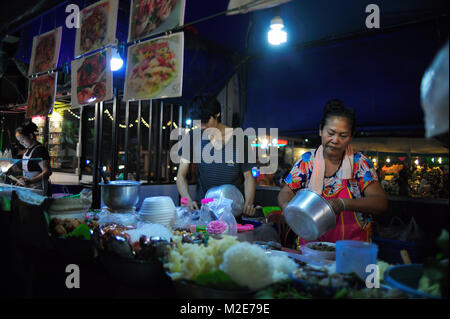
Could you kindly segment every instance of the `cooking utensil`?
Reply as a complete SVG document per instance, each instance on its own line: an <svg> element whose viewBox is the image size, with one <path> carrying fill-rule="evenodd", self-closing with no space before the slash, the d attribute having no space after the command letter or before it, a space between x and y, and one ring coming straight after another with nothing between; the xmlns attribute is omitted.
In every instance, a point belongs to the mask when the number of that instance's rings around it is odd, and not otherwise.
<svg viewBox="0 0 450 319"><path fill-rule="evenodd" d="M225 184L220 186L214 187L208 190L206 194L205 193L205 198L213 198L218 199L222 197L233 200L232 207L232 214L236 217L241 215L244 207L244 198L241 192L238 188L233 185L229 184Z"/></svg>
<svg viewBox="0 0 450 319"><path fill-rule="evenodd" d="M332 207L323 197L308 189L301 189L289 203L283 211L286 221L293 231L304 239L307 240L315 240L336 226L336 217Z"/></svg>
<svg viewBox="0 0 450 319"><path fill-rule="evenodd" d="M18 183L20 183L20 180L15 177L12 175L7 175L7 178L9 178L14 181Z"/></svg>
<svg viewBox="0 0 450 319"><path fill-rule="evenodd" d="M402 259L404 264L412 264L412 263L407 250L401 250L400 253Z"/></svg>
<svg viewBox="0 0 450 319"><path fill-rule="evenodd" d="M5 174L7 174L8 171L19 162L22 160L16 159L4 158L0 158L0 177Z"/></svg>
<svg viewBox="0 0 450 319"><path fill-rule="evenodd" d="M108 183L98 183L101 187L101 193L102 199L105 204L110 210L115 211L125 211L130 210L138 203L140 190L140 183L136 181L129 181L125 180L123 181L111 181Z"/></svg>

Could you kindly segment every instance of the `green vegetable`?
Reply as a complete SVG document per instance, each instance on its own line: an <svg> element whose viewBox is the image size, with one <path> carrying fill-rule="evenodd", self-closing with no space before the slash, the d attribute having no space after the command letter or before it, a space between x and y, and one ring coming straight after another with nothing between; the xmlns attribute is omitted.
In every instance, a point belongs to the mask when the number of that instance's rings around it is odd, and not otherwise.
<svg viewBox="0 0 450 319"><path fill-rule="evenodd" d="M425 275L423 275L419 281L418 289L428 294L433 296L440 297L441 295L440 286L438 282L433 282L435 283L431 284L430 279Z"/></svg>
<svg viewBox="0 0 450 319"><path fill-rule="evenodd" d="M7 212L11 211L11 204L10 200L6 197L5 196L1 196L0 199L0 209L3 211Z"/></svg>
<svg viewBox="0 0 450 319"><path fill-rule="evenodd" d="M448 284L449 280L448 275L448 263L443 262L444 259L448 259L449 237L448 231L444 229L436 242L440 252L435 256L427 259L423 265L423 274L419 282L418 289L433 296L448 296Z"/></svg>
<svg viewBox="0 0 450 319"><path fill-rule="evenodd" d="M308 293L299 291L294 287L292 285L290 280L281 282L268 286L268 287L257 292L254 297L256 299L312 299L312 295Z"/></svg>
<svg viewBox="0 0 450 319"><path fill-rule="evenodd" d="M347 288L344 288L342 289L336 293L334 297L332 298L335 299L342 299L348 297L349 291L348 292Z"/></svg>
<svg viewBox="0 0 450 319"><path fill-rule="evenodd" d="M218 288L228 290L237 290L242 289L242 287L233 282L231 278L227 274L220 270L210 272L198 275L194 280L197 284L208 287L213 288Z"/></svg>
<svg viewBox="0 0 450 319"><path fill-rule="evenodd" d="M86 225L84 224L80 224L79 226L74 229L71 233L66 235L66 237L71 238L71 237L76 238L84 239L86 240L90 240L91 238L90 228Z"/></svg>

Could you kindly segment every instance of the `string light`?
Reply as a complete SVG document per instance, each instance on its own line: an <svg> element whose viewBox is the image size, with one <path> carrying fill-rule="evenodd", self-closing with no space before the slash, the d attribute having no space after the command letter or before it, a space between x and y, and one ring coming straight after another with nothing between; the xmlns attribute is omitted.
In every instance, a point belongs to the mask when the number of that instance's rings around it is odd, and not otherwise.
<svg viewBox="0 0 450 319"><path fill-rule="evenodd" d="M114 121L115 120L107 108L104 112L108 118L112 121ZM66 110L73 116L78 119L81 119L81 117L69 109ZM146 119L141 118L141 123L148 128L150 128L150 125L144 120ZM119 127L122 128L126 128L126 125L124 124L119 124ZM88 121L93 121L95 120L95 116L91 118L88 118ZM130 129L132 126L133 128L133 124L129 124ZM137 123L138 121L136 118L135 122Z"/></svg>
<svg viewBox="0 0 450 319"><path fill-rule="evenodd" d="M78 119L82 118L71 110L69 109L68 109L67 111L73 116Z"/></svg>

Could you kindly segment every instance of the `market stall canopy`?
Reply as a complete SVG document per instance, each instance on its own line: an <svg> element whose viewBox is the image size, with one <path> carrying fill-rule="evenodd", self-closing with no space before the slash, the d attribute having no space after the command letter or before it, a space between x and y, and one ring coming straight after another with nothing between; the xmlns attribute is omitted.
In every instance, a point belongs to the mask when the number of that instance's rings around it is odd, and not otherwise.
<svg viewBox="0 0 450 319"><path fill-rule="evenodd" d="M439 141L433 139L419 138L354 138L351 145L357 150L368 152L398 153L425 154L442 154L448 156L449 152L448 148L444 147Z"/></svg>
<svg viewBox="0 0 450 319"><path fill-rule="evenodd" d="M317 130L325 100L332 98L340 98L355 109L359 125L366 130L387 129L401 130L412 129L423 129L423 116L419 102L419 84L422 75L448 34L447 27L448 1L442 0L377 1L381 11L381 30L367 29L365 22L367 1L357 0L329 1L325 0L307 1L294 0L280 5L280 11L288 36L288 43L280 47L271 47L267 42L267 33L273 14L272 9L257 10L247 14L225 15L229 0L203 1L193 0L186 3L185 24L198 21L186 28L186 32L183 97L173 102L185 103L199 93L217 94L236 71L248 61L248 86L241 89L246 101L242 101L241 124L245 127L276 127L285 135L295 135ZM6 35L17 38L17 50L14 56L19 62L30 63L32 37L61 25L65 25L67 0L56 5L51 1L40 1L33 6L30 1L17 0L8 4L8 10L3 10L0 37L4 40ZM58 65L63 71L74 57L75 30L64 27L62 37L63 41ZM121 43L127 39L130 1L121 0L119 6L117 37ZM124 69L114 73L114 86L119 89L123 88ZM84 8L96 1L70 1ZM210 19L201 19L218 13L225 13ZM24 13L23 8L31 8Z"/></svg>

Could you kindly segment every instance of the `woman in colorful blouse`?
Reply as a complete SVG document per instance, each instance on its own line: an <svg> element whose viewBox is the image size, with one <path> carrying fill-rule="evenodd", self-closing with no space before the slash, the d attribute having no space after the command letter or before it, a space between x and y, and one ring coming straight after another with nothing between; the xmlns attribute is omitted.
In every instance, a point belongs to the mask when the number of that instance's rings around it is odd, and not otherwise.
<svg viewBox="0 0 450 319"><path fill-rule="evenodd" d="M329 201L336 214L336 226L320 237L317 241L335 242L339 240L352 240L371 241L371 226L369 214L381 214L387 210L387 198L381 186L378 182L378 178L371 161L359 152L354 152L351 146L351 142L355 131L355 116L353 110L344 106L343 101L339 100L332 100L327 102L320 126L321 146L314 151L306 152L294 165L291 171L285 180L286 185L282 188L278 196L279 205L283 210L299 190L303 188L311 189ZM304 245L308 241L298 238L298 246Z"/></svg>

